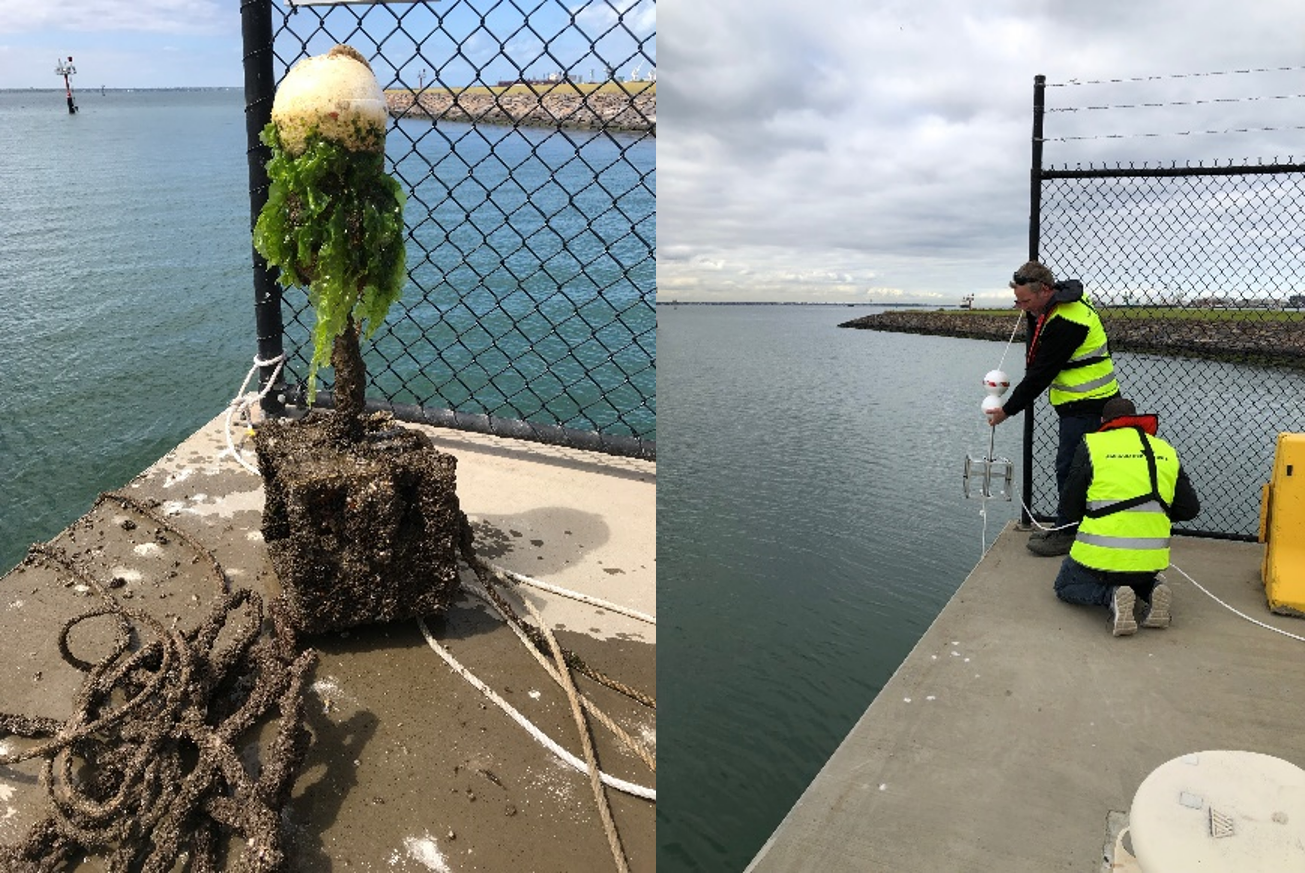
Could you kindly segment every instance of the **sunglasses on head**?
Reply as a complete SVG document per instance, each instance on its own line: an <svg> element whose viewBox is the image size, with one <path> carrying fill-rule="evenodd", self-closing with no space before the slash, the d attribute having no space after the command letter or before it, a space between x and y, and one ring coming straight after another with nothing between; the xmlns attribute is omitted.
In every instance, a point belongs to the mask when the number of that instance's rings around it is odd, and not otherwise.
<svg viewBox="0 0 1305 873"><path fill-rule="evenodd" d="M1024 276L1017 272L1013 276L1012 284L1020 286L1035 284L1040 284L1040 280L1030 277Z"/></svg>

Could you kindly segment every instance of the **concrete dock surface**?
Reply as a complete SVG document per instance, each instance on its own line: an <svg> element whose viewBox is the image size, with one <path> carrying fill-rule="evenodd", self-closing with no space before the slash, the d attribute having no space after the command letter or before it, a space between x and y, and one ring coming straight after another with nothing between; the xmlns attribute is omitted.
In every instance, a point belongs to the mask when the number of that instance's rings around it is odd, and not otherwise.
<svg viewBox="0 0 1305 873"><path fill-rule="evenodd" d="M1062 559L1039 558L1025 549L1028 533L1008 525L747 868L750 873L822 873L882 871L897 873L1031 873L1108 871L1114 842L1139 785L1155 768L1177 757L1207 750L1247 750L1305 767L1305 642L1259 627L1213 600L1196 583L1242 614L1304 637L1305 620L1270 613L1260 576L1263 544L1176 537L1165 578L1174 593L1173 623L1168 629L1139 629L1135 636L1111 637L1106 609L1071 606L1056 599L1051 584Z"/></svg>
<svg viewBox="0 0 1305 873"><path fill-rule="evenodd" d="M617 868L588 775L566 763L437 655L415 620L306 637L300 642L317 650L304 721L313 739L289 803L281 812L292 871L603 871ZM222 414L118 492L153 510L151 516L117 500L103 500L47 545L87 574L81 579L57 561L32 554L0 580L0 713L66 720L86 675L59 655L59 629L100 602L102 585L121 603L145 610L171 628L194 626L209 613L226 579L230 589L249 588L269 601L278 589L261 536L262 480L234 462ZM457 492L475 532L477 556L508 570L655 618L655 463L425 427L436 447L457 457ZM431 633L458 661L544 734L581 761L585 756L568 698L488 605L467 595L446 617L426 623ZM564 645L596 669L637 690L655 697L655 623L561 594L522 585L505 592L522 616L528 598ZM591 730L601 769L615 779L653 791L653 800L606 788L614 826L631 871L655 870L655 771L596 722ZM38 759L0 767L0 844L16 845L51 808ZM582 677L576 682L612 719L656 755L656 710ZM110 621L77 624L68 635L68 650L90 663L109 652L117 635ZM33 741L0 735L0 755L30 746ZM78 869L103 870L103 859L92 855ZM257 759L257 740L241 756Z"/></svg>

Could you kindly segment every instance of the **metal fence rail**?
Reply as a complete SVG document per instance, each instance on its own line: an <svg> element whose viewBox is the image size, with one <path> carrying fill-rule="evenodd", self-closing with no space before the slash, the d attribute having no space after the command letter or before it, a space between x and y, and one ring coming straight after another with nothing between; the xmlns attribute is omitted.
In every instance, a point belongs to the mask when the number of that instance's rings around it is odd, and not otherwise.
<svg viewBox="0 0 1305 873"><path fill-rule="evenodd" d="M1080 277L1107 329L1123 393L1160 418L1162 435L1174 444L1205 502L1200 517L1175 529L1191 534L1249 540L1257 537L1261 485L1271 472L1277 433L1305 429L1305 164L1277 158L1253 163L1203 159L1194 166L1149 161L1166 132L1190 139L1192 128L1181 126L1182 111L1208 100L1166 102L1153 91L1154 79L1111 82L1134 89L1113 105L1069 104L1048 108L1045 77L1035 79L1030 257L1048 264L1059 278ZM1056 417L1043 398L1026 426L1024 469L1025 504L1038 516L1053 516L1057 498L1053 468L1057 441ZM1082 144L1098 148L1102 140L1129 140L1149 160L1043 166L1044 146ZM1241 98L1225 92L1214 96L1231 106L1218 130L1197 131L1235 144L1237 134L1275 130L1263 117L1262 92ZM1103 121L1145 107L1163 111L1158 132L1132 117L1118 129ZM1096 112L1090 124L1067 114L1055 138L1043 129L1049 112ZM1155 320L1160 309L1180 322Z"/></svg>
<svg viewBox="0 0 1305 873"><path fill-rule="evenodd" d="M387 168L405 188L409 284L364 353L368 369L368 406L389 409L402 418L641 457L655 458L655 32L652 2L595 2L574 11L559 0L522 4L500 0L428 0L424 2L340 4L247 0L242 4L252 217L266 200L265 149L256 136L269 119L275 85L296 61L346 42L366 56L387 94L392 120L387 136ZM304 404L313 312L299 289L281 290L255 252L255 289L260 361L286 354L284 382L266 403ZM324 372L317 404L330 406L330 372Z"/></svg>

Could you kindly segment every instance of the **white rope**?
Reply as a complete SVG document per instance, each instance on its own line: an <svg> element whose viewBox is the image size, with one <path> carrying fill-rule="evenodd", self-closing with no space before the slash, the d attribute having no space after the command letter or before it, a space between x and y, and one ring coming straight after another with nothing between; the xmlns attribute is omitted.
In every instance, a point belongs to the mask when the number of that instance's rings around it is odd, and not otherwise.
<svg viewBox="0 0 1305 873"><path fill-rule="evenodd" d="M575 591L563 588L495 565L477 555L476 563L484 569L505 580L527 585L643 621L650 624L656 625L655 617L643 612Z"/></svg>
<svg viewBox="0 0 1305 873"><path fill-rule="evenodd" d="M1023 501L1020 496L1019 501L1022 508L1029 519L1032 526L1047 532L1053 532L1078 527L1078 522L1071 521L1059 526L1053 525L1045 525L1039 522L1034 516L1031 510Z"/></svg>
<svg viewBox="0 0 1305 873"><path fill-rule="evenodd" d="M1001 370L1007 355L1014 341L1016 333L1024 322L1024 315L1022 311L1018 317L1010 338L1004 351L997 370Z"/></svg>
<svg viewBox="0 0 1305 873"><path fill-rule="evenodd" d="M258 468L245 460L239 449L235 446L232 434L232 420L238 414L244 414L247 428L253 425L250 409L270 392L287 358L283 354L265 361L254 356L252 368L246 376L235 397L228 405L225 420L225 435L228 448L236 461L247 470L256 475L260 475ZM277 365L261 392L246 393L246 389L255 374L261 367Z"/></svg>
<svg viewBox="0 0 1305 873"><path fill-rule="evenodd" d="M1261 627L1283 635L1295 640L1305 642L1305 638L1273 626L1252 617L1236 609L1212 593L1179 567L1172 564L1170 566L1194 584L1198 588L1217 603L1242 618ZM1158 578L1163 579L1159 574Z"/></svg>
<svg viewBox="0 0 1305 873"><path fill-rule="evenodd" d="M591 788L599 808L600 817L619 873L629 873L629 866L616 825L611 813L610 804L602 787L600 770L589 724L584 714L578 691L565 660L562 649L555 635L529 600L523 600L528 611L538 624L548 643L557 673L561 679L580 735L585 756L586 773L590 778Z"/></svg>
<svg viewBox="0 0 1305 873"><path fill-rule="evenodd" d="M531 641L519 623L503 612L498 603L477 581L464 581L464 590L476 596L494 610L555 683L565 688L565 681L552 664ZM634 738L581 692L580 698L583 706L655 772L656 766L655 760L644 744ZM524 597L520 600L533 616L537 614L534 608Z"/></svg>
<svg viewBox="0 0 1305 873"><path fill-rule="evenodd" d="M588 773L589 769L586 763L562 747L536 727L510 704L461 665L433 636L423 618L418 618L418 624L428 644L451 668L484 694L530 734L538 742L570 766L582 773ZM642 786L599 772L601 781L610 787L631 795L654 801L656 797L656 790Z"/></svg>

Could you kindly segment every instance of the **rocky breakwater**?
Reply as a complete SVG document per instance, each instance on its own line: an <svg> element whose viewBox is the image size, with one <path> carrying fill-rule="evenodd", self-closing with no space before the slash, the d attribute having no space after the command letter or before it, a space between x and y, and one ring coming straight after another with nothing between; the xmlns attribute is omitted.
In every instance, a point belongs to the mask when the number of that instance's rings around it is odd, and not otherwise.
<svg viewBox="0 0 1305 873"><path fill-rule="evenodd" d="M434 89L420 92L394 91L385 93L391 116L468 123L485 123L590 130L656 132L656 89L631 83L628 91L618 87L586 91L565 85L531 88L519 86L500 92L483 89L457 91Z"/></svg>
<svg viewBox="0 0 1305 873"><path fill-rule="evenodd" d="M1234 361L1305 369L1305 313L1284 314L1257 311L1225 312L1207 318L1188 310L1157 314L1153 309L1139 315L1126 309L1100 311L1113 350ZM1009 313L933 310L903 310L879 313L843 322L839 327L1006 341L1014 334L1016 341L1024 342L1026 325L1012 309Z"/></svg>

